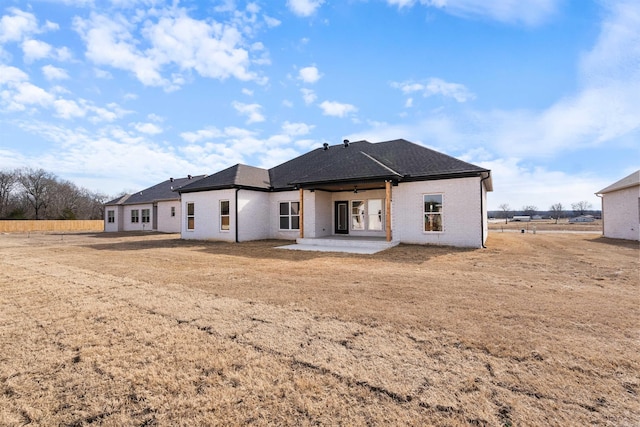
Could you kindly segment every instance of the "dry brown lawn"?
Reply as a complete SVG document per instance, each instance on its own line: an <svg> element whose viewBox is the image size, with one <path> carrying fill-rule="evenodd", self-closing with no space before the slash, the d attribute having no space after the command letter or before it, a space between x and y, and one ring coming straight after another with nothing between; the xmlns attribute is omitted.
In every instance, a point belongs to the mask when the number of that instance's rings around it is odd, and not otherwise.
<svg viewBox="0 0 640 427"><path fill-rule="evenodd" d="M568 425L637 426L640 422L640 265L638 243L610 240L593 234L490 233L486 250L404 245L373 255L289 251L272 248L287 242L266 241L237 244L185 241L172 234L0 234L0 425L110 426L131 425L446 425L515 426Z"/></svg>

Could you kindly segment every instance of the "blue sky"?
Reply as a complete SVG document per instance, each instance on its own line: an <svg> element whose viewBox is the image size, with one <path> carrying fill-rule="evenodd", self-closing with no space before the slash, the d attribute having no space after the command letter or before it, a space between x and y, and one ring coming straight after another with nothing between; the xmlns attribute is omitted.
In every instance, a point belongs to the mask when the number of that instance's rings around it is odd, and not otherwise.
<svg viewBox="0 0 640 427"><path fill-rule="evenodd" d="M209 174L238 163L268 168L327 143L365 139L374 142L404 138L492 170L495 191L488 196L490 210L506 202L515 210L529 204L543 210L560 201L566 208L583 199L600 208L595 192L640 168L640 3L636 1L504 0L285 0L281 1L77 0L3 0L0 11L0 169L23 167L43 168L84 187L109 194L142 189L173 176Z"/></svg>

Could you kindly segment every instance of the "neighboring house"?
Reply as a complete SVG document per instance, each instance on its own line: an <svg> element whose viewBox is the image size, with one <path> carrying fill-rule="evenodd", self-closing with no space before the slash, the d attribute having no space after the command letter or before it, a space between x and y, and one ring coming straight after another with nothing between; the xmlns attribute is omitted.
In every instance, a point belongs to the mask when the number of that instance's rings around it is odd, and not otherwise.
<svg viewBox="0 0 640 427"><path fill-rule="evenodd" d="M581 223L594 222L595 220L596 219L592 216L591 216L583 215L585 216L580 216L569 219L568 223Z"/></svg>
<svg viewBox="0 0 640 427"><path fill-rule="evenodd" d="M606 237L640 241L640 170L639 170L603 189L596 193L602 200L603 235Z"/></svg>
<svg viewBox="0 0 640 427"><path fill-rule="evenodd" d="M182 214L181 210L180 195L175 190L184 185L192 183L205 176L190 176L177 179L172 178L136 193L124 195L105 204L105 232L130 231L156 231L174 233L181 231Z"/></svg>
<svg viewBox="0 0 640 427"><path fill-rule="evenodd" d="M407 141L400 139L377 143L362 141L324 146L268 170L239 164L179 188L183 217L181 234L184 239L212 239L236 242L263 239L321 238L339 235L345 238L377 237L390 242L451 245L469 247L483 247L487 236L487 222L486 193L493 190L490 171Z"/></svg>

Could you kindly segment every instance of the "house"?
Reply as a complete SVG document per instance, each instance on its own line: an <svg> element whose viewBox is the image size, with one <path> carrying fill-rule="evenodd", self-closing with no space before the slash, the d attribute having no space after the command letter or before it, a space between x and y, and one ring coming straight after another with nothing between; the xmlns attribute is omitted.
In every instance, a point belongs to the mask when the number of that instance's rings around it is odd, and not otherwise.
<svg viewBox="0 0 640 427"><path fill-rule="evenodd" d="M362 141L324 146L267 170L260 168L239 164L180 187L183 219L181 233L183 239L211 239L235 242L264 239L308 240L336 236L352 239L375 239L398 243L453 245L467 247L483 247L487 236L487 222L486 193L493 190L490 171L402 139L377 143Z"/></svg>
<svg viewBox="0 0 640 427"><path fill-rule="evenodd" d="M603 235L606 237L640 241L640 170L639 170L605 188L596 193L602 200Z"/></svg>
<svg viewBox="0 0 640 427"><path fill-rule="evenodd" d="M189 176L182 178L170 178L163 182L133 194L127 194L111 201L105 203L104 228L105 232L130 231L156 231L174 233L180 232L182 214L181 210L180 195L175 190L184 185L192 183L205 176Z"/></svg>
<svg viewBox="0 0 640 427"><path fill-rule="evenodd" d="M592 216L588 215L582 215L584 216L580 216L569 219L568 223L585 223L594 222L595 220L596 219Z"/></svg>

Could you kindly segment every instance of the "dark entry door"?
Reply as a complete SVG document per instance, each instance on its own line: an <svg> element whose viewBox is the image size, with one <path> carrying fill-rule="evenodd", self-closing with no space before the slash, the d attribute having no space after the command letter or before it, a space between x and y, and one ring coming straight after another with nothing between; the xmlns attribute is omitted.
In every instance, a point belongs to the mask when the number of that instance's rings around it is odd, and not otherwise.
<svg viewBox="0 0 640 427"><path fill-rule="evenodd" d="M349 228L348 201L335 201L335 234L349 234Z"/></svg>

